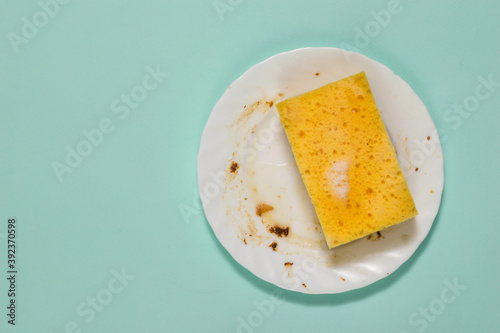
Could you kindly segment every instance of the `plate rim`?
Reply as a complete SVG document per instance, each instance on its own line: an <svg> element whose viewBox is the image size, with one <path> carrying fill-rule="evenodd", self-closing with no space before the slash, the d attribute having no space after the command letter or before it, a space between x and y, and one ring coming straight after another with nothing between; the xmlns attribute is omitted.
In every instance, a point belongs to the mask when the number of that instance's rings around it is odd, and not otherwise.
<svg viewBox="0 0 500 333"><path fill-rule="evenodd" d="M247 264L243 263L242 256L238 256L232 253L230 245L221 238L207 215L206 204L203 200L202 192L203 192L202 186L205 184L202 177L200 177L201 171L202 154L204 147L203 143L207 141L207 127L214 117L214 111L223 105L225 99L230 92L230 88L236 83L240 83L250 72L263 65L273 61L278 58L285 57L289 54L312 51L340 52L349 56L353 55L360 57L366 61L372 62L386 70L396 77L400 79L415 96L425 109L428 116L437 132L435 124L426 106L409 84L398 75L393 72L390 68L376 60L370 58L363 54L334 47L304 47L278 53L258 62L246 70L228 86L213 107L205 125L200 140L200 145L197 160L198 190L202 201L202 206L206 219L220 244L226 249L232 258L251 273L260 279L284 289L309 294L334 294L347 292L368 286L386 277L386 275L371 280L367 283L364 282L347 289L339 291L325 291L307 292L303 290L294 288L294 289L278 284L264 277L259 273L252 270ZM442 147L438 134L436 145L441 156L439 165L437 167L440 181L439 188L435 190L435 195L439 197L436 211L425 233L425 234L408 256L400 262L396 269L389 273L387 276L391 274L398 269L414 255L428 235L440 210L444 186L444 158L442 152Z"/></svg>

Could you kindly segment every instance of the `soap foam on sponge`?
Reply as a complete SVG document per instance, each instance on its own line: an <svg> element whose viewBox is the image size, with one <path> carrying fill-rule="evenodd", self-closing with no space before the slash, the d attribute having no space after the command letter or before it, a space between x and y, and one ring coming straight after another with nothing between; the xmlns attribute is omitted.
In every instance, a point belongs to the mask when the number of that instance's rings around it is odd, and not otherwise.
<svg viewBox="0 0 500 333"><path fill-rule="evenodd" d="M326 175L328 182L333 193L335 193L338 197L342 199L346 199L349 191L348 165L346 161L334 161L329 169L327 170Z"/></svg>
<svg viewBox="0 0 500 333"><path fill-rule="evenodd" d="M283 101L277 104L278 113L284 127L300 172L322 227L328 246L332 248L352 241L414 217L418 213L406 181L402 173L394 150L370 89L366 74L362 72L306 93Z"/></svg>

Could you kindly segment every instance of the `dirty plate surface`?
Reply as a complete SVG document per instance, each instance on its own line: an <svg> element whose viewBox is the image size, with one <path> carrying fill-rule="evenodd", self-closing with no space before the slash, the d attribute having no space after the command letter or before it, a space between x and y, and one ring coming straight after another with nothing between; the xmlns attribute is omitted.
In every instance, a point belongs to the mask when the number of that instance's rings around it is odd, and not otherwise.
<svg viewBox="0 0 500 333"><path fill-rule="evenodd" d="M229 87L213 109L202 135L198 160L198 180L200 195L206 216L217 238L235 260L258 277L283 288L306 293L339 293L366 286L390 274L408 260L429 232L439 208L444 183L442 150L435 126L424 104L406 83L385 66L362 55L334 48L304 48L276 55L252 67ZM278 102L354 74L365 71L377 104L396 151L419 213L415 218L345 245L329 250L324 239L319 223L299 173L275 107Z"/></svg>

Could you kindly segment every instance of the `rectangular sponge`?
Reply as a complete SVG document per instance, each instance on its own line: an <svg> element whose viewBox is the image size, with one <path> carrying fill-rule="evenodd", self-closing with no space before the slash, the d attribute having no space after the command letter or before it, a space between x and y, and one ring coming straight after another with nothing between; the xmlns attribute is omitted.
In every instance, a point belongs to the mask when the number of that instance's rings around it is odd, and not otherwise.
<svg viewBox="0 0 500 333"><path fill-rule="evenodd" d="M301 175L319 220L329 248L335 247L363 237L414 217L418 214L415 204L397 159L396 154L376 105L365 72L357 74L281 102L277 104L277 109Z"/></svg>

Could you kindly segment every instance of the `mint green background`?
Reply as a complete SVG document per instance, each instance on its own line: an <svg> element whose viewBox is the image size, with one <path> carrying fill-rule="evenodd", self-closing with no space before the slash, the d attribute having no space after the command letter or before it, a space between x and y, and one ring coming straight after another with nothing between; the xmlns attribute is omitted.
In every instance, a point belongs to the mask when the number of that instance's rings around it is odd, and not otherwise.
<svg viewBox="0 0 500 333"><path fill-rule="evenodd" d="M353 45L354 29L374 20L371 12L387 8L388 1L240 1L220 19L211 1L70 1L16 54L7 37L8 32L21 33L23 15L29 18L40 9L36 2L1 1L0 17L0 235L6 233L7 218L14 216L18 219L19 266L17 327L6 325L5 310L0 310L0 332L63 332L67 322L75 321L84 332L236 332L238 316L245 319L257 309L253 303L268 300L277 287L258 279L236 263L217 241L197 205L197 156L201 133L212 108L229 84L255 64L275 54L307 46L339 46L343 42ZM425 332L496 332L499 326L500 260L499 187L499 88L456 128L443 117L447 109L474 93L480 75L500 82L499 1L402 1L402 9L360 52L390 67L413 87L425 104L441 133L447 136L443 143L445 162L445 190L440 212L429 235L413 257L392 275L368 287L338 295L307 295L281 290L284 299L254 332L418 332L408 318L440 296L447 279L468 287L427 326ZM95 128L102 118L111 118L115 127L82 163L59 182L51 167L52 161L64 162L66 145L73 147L83 138L81 130ZM171 73L124 121L111 111L111 102L142 82L147 66ZM88 324L75 311L79 304L108 286L113 271L123 269L135 278ZM0 238L0 309L5 309L7 298L5 239ZM191 207L192 215L184 219L181 208Z"/></svg>

